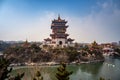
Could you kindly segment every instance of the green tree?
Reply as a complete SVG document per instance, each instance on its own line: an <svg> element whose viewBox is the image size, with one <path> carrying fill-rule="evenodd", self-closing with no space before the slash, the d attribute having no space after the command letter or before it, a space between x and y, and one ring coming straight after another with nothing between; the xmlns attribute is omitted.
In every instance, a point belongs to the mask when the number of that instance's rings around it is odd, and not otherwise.
<svg viewBox="0 0 120 80"><path fill-rule="evenodd" d="M8 75L12 70L12 68L8 69L9 63L10 65L9 61L4 58L0 59L0 80L4 80L10 77L10 75Z"/></svg>
<svg viewBox="0 0 120 80"><path fill-rule="evenodd" d="M104 78L100 77L99 80L106 80Z"/></svg>
<svg viewBox="0 0 120 80"><path fill-rule="evenodd" d="M31 49L35 52L37 53L37 52L41 51L41 49L38 45L34 43L34 44L31 45Z"/></svg>
<svg viewBox="0 0 120 80"><path fill-rule="evenodd" d="M58 72L56 74L56 78L59 80L69 80L69 76L74 72L70 72L66 70L66 64L65 63L61 63L60 67L57 68Z"/></svg>
<svg viewBox="0 0 120 80"><path fill-rule="evenodd" d="M17 76L13 77L10 77L9 80L21 80L21 79L24 75L24 73L21 74L17 73Z"/></svg>
<svg viewBox="0 0 120 80"><path fill-rule="evenodd" d="M100 76L99 80L105 80L105 78L101 77ZM111 79L106 79L109 80Z"/></svg>
<svg viewBox="0 0 120 80"><path fill-rule="evenodd" d="M8 69L8 68L10 64L9 60L5 59L6 58L1 58L0 61L0 80L7 80L5 79L12 80L21 80L21 79L24 75L24 73L20 74L18 74L18 75L14 77L10 77L9 73L12 71L12 68Z"/></svg>
<svg viewBox="0 0 120 80"><path fill-rule="evenodd" d="M37 71L34 78L32 79L35 80L43 80L43 78L40 72L41 71Z"/></svg>

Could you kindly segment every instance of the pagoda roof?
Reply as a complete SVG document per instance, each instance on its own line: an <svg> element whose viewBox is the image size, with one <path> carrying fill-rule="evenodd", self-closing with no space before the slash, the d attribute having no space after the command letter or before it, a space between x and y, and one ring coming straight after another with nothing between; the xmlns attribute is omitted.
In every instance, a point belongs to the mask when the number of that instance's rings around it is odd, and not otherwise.
<svg viewBox="0 0 120 80"><path fill-rule="evenodd" d="M52 19L52 23L59 22L57 23L62 22L67 23L67 21L63 20L54 19L53 21Z"/></svg>
<svg viewBox="0 0 120 80"><path fill-rule="evenodd" d="M29 47L30 45L30 44L27 39L26 40L22 45L24 47Z"/></svg>
<svg viewBox="0 0 120 80"><path fill-rule="evenodd" d="M56 25L52 24L51 27L51 28L55 27L53 28L62 28L60 27L67 28L68 26L69 25L62 26L64 25Z"/></svg>
<svg viewBox="0 0 120 80"><path fill-rule="evenodd" d="M66 40L70 41L74 41L74 39L69 38Z"/></svg>
<svg viewBox="0 0 120 80"><path fill-rule="evenodd" d="M58 15L58 19L54 19L52 22L52 23L56 22L60 23L58 22L62 22L66 23L68 22L64 20L66 19L61 19L60 15Z"/></svg>
<svg viewBox="0 0 120 80"><path fill-rule="evenodd" d="M70 35L68 34L50 34L51 37L54 38L52 37L57 38L68 38L66 37Z"/></svg>
<svg viewBox="0 0 120 80"><path fill-rule="evenodd" d="M51 41L51 39L49 38L47 38L43 40L47 41Z"/></svg>
<svg viewBox="0 0 120 80"><path fill-rule="evenodd" d="M57 36L61 35L59 36L63 35L68 36L70 34L65 34L58 33L54 34L50 34L50 36L52 36L59 35Z"/></svg>

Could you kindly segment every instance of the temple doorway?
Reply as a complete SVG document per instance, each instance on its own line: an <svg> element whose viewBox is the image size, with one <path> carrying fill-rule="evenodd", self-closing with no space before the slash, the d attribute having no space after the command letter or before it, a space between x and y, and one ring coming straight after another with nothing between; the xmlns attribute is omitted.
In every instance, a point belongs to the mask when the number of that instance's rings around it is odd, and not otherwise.
<svg viewBox="0 0 120 80"><path fill-rule="evenodd" d="M62 41L59 41L59 45L62 45Z"/></svg>

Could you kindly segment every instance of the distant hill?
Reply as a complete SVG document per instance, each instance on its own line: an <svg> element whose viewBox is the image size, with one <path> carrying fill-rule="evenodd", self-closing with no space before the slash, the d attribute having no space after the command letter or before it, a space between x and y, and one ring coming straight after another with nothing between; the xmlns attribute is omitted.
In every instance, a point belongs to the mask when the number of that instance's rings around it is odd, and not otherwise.
<svg viewBox="0 0 120 80"><path fill-rule="evenodd" d="M5 41L0 41L0 51L2 52L9 47L10 47L11 44L9 43L3 42Z"/></svg>

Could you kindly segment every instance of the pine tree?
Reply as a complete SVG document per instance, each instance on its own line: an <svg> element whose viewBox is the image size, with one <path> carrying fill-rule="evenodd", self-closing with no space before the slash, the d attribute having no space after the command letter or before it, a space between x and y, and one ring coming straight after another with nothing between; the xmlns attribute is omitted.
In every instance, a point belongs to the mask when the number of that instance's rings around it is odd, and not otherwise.
<svg viewBox="0 0 120 80"><path fill-rule="evenodd" d="M8 68L10 64L9 60L5 59L6 58L1 58L0 61L0 80L7 80L5 79L12 80L21 80L21 79L24 75L24 73L20 74L18 74L18 75L14 77L10 77L9 73L12 71L12 68L8 69Z"/></svg>
<svg viewBox="0 0 120 80"><path fill-rule="evenodd" d="M105 78L101 77L100 76L99 80L105 80ZM109 80L111 79L106 79Z"/></svg>
<svg viewBox="0 0 120 80"><path fill-rule="evenodd" d="M106 80L103 78L101 76L99 80Z"/></svg>
<svg viewBox="0 0 120 80"><path fill-rule="evenodd" d="M0 61L0 80L4 80L10 77L9 73L12 71L12 68L8 69L9 64L10 65L9 61L4 58L1 58Z"/></svg>
<svg viewBox="0 0 120 80"><path fill-rule="evenodd" d="M65 63L61 63L60 67L57 68L58 72L56 74L56 78L59 80L69 80L69 76L74 72L70 72L66 70L66 64Z"/></svg>
<svg viewBox="0 0 120 80"><path fill-rule="evenodd" d="M43 80L43 76L42 78L40 71L37 71L35 75L37 75L32 79L35 80Z"/></svg>
<svg viewBox="0 0 120 80"><path fill-rule="evenodd" d="M21 80L21 79L24 75L24 73L20 74L16 74L18 75L16 76L8 79L11 80Z"/></svg>

